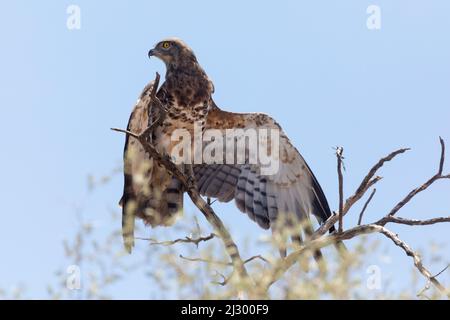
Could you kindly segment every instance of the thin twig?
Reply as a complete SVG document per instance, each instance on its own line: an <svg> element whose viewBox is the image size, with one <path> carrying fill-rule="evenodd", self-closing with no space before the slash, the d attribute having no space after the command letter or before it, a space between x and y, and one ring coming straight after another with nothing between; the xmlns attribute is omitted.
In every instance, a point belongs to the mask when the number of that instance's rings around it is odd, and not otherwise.
<svg viewBox="0 0 450 320"><path fill-rule="evenodd" d="M370 180L367 184L364 189L348 198L345 203L343 210L343 215L345 216L353 205L361 199L367 191L369 189L379 181L383 178L378 176ZM316 239L322 236L328 232L330 228L338 222L339 215L334 213L316 230L312 236L312 239Z"/></svg>
<svg viewBox="0 0 450 320"><path fill-rule="evenodd" d="M270 271L271 275L269 280L263 283L266 292L274 282L281 278L290 267L297 262L300 256L306 252L319 249L343 240L348 240L361 235L373 233L380 233L387 237L413 259L415 267L427 279L427 283L433 284L440 291L450 297L444 286L436 279L444 270L434 276L424 267L421 258L403 241L394 233L385 228L386 223L394 223L414 226L419 225L429 225L444 222L450 222L450 217L442 217L425 220L414 220L395 217L396 213L401 209L419 193L425 190L436 181L442 179L450 179L450 174L443 175L445 160L445 143L440 137L441 151L438 172L421 186L413 190L384 217L377 222L371 224L361 225L363 216L376 191L374 189L365 204L359 216L358 226L348 230L343 231L343 216L348 213L352 206L362 198L370 188L383 178L375 175L386 162L411 149L405 148L397 150L378 161L369 171L353 195L344 201L343 162L343 148L340 147L336 149L338 175L339 181L339 211L331 216L312 236L309 241L305 242L287 257L278 261ZM147 128L143 133L139 134L121 129L112 129L112 130L124 133L138 140L146 151L154 160L162 165L182 183L194 204L198 207L210 224L214 227L214 232L210 236L193 239L188 237L171 241L155 242L151 244L170 245L177 243L193 243L197 245L201 242L210 240L216 236L220 237L231 260L230 262L215 261L199 258L188 258L180 255L180 258L190 261L195 261L234 267L229 278L221 275L224 280L219 284L226 285L232 276L237 273L241 277L241 281L251 282L251 280L244 265L256 259L269 262L261 256L257 255L243 261L240 255L238 248L220 219L211 207L213 202L208 198L207 202L202 198L195 185L195 181L183 173L171 160L168 156L161 156L150 142L147 136L154 124L162 119L167 111L156 95L159 83L159 74L157 74L150 96L151 107L160 108L160 117ZM338 233L326 236L324 234L339 221Z"/></svg>
<svg viewBox="0 0 450 320"><path fill-rule="evenodd" d="M233 263L231 262L216 261L202 258L194 258L186 257L182 255L178 256L182 259L192 262L201 262L215 264L226 266L233 266ZM249 263L257 259L269 264L271 263L265 258L260 255L255 255L243 261L244 265Z"/></svg>
<svg viewBox="0 0 450 320"><path fill-rule="evenodd" d="M206 242L216 237L216 234L212 233L210 235L203 237L196 238L192 238L187 236L185 238L168 241L166 241L158 242L157 240L149 238L142 238L136 237L135 239L139 240L150 241L150 245L155 245L170 246L179 243L192 243L196 245L198 247L199 243L202 242Z"/></svg>
<svg viewBox="0 0 450 320"><path fill-rule="evenodd" d="M358 226L360 226L361 225L363 216L368 206L375 194L377 190L378 189L374 188L368 199L365 203L363 207L361 212L360 213L358 221Z"/></svg>
<svg viewBox="0 0 450 320"><path fill-rule="evenodd" d="M127 134L128 135L133 137L134 138L139 139L140 136L139 135L127 130L116 128L111 128L112 131L114 131Z"/></svg>
<svg viewBox="0 0 450 320"><path fill-rule="evenodd" d="M438 180L443 179L443 177L438 175L435 175L419 187L413 190L402 200L389 212L388 216L393 216L402 208L413 199L416 195L425 190L429 188L434 182Z"/></svg>
<svg viewBox="0 0 450 320"><path fill-rule="evenodd" d="M445 161L445 144L443 139L439 137L440 141L441 151L438 169L437 173L424 183L420 186L414 189L404 198L389 212L387 216L379 220L376 224L383 225L390 221L388 217L392 217L418 194L426 190L435 182L442 179L449 179L450 175L442 175L443 170Z"/></svg>
<svg viewBox="0 0 450 320"><path fill-rule="evenodd" d="M398 246L404 250L407 255L413 258L414 264L421 274L425 276L430 282L444 294L450 297L445 288L438 280L434 278L430 272L423 266L421 258L404 242L398 238L398 236L387 229L383 226L372 224L355 227L346 231L323 237L304 243L301 247L284 259L278 262L273 271L272 276L266 285L267 289L268 290L272 284L279 280L289 268L297 262L299 258L304 252L323 248L339 241L348 240L361 235L375 233L381 233L390 239Z"/></svg>
<svg viewBox="0 0 450 320"><path fill-rule="evenodd" d="M441 154L439 166L438 175L442 176L444 167L445 157L445 143L441 136L439 137L441 148Z"/></svg>
<svg viewBox="0 0 450 320"><path fill-rule="evenodd" d="M427 281L423 289L418 292L416 296L420 298L426 298L427 300L431 300L431 298L426 295L425 296L425 292L429 290L431 287L431 282L429 281Z"/></svg>
<svg viewBox="0 0 450 320"><path fill-rule="evenodd" d="M404 250L406 254L412 258L416 267L419 271L423 275L442 293L446 295L450 299L450 293L448 293L446 288L424 267L421 259L419 255L414 252L406 243L399 239L399 237L384 227L380 231L381 233L390 239L398 246Z"/></svg>
<svg viewBox="0 0 450 320"><path fill-rule="evenodd" d="M244 278L248 278L248 274L245 268L238 249L235 243L232 239L231 236L221 220L215 213L213 210L203 199L196 188L193 180L189 178L182 172L178 168L171 160L168 156L161 156L157 150L152 145L147 142L145 137L123 129L112 128L113 131L122 132L137 139L141 144L146 152L156 161L161 164L170 172L180 180L180 181L185 187L192 201L199 209L214 228L218 236L223 240L225 247L240 275Z"/></svg>
<svg viewBox="0 0 450 320"><path fill-rule="evenodd" d="M184 260L186 260L192 262L201 262L209 264L213 264L225 266L233 266L232 262L217 261L208 259L200 258L194 258L186 257L180 254L179 257Z"/></svg>
<svg viewBox="0 0 450 320"><path fill-rule="evenodd" d="M226 286L232 277L232 273L231 275L227 277L221 273L217 271L216 270L217 275L218 275L224 280L220 281L213 281L210 283L222 286Z"/></svg>
<svg viewBox="0 0 450 320"><path fill-rule="evenodd" d="M377 232L381 233L390 239L398 246L404 250L407 255L413 258L414 264L421 274L431 283L443 293L450 297L450 295L434 276L424 267L420 258L406 243L399 239L397 235L393 233L384 227L388 222L410 225L428 225L450 221L450 217L442 217L426 220L411 220L395 217L389 214L379 221L372 224L359 226L352 229L324 237L323 235L338 221L341 216L345 215L348 211L367 191L371 187L382 178L374 175L383 166L385 162L390 161L396 156L410 149L400 149L390 154L386 157L381 159L368 173L354 195L348 198L343 208L339 210L339 214L333 214L313 235L310 241L304 243L302 247L292 253L284 259L279 261L275 267L274 271L270 280L267 284L267 289L283 275L299 258L304 252L316 250L337 242L350 239L360 235ZM434 182L440 179L448 179L450 175L442 175L445 159L445 145L442 139L440 139L441 147L441 155L438 173L423 185L412 192L394 208L391 212L397 212L416 195L427 188ZM360 215L359 224L361 223L362 217L364 212L376 191L374 190L366 203Z"/></svg>
<svg viewBox="0 0 450 320"><path fill-rule="evenodd" d="M425 296L425 292L429 290L431 286L431 280L427 281L423 289L421 290L417 293L417 297L423 297L427 299L427 300L431 300L431 298L426 295ZM431 277L433 278L436 278L442 274L444 272L450 267L450 265L447 265L445 268L435 275Z"/></svg>
<svg viewBox="0 0 450 320"><path fill-rule="evenodd" d="M260 255L256 255L254 256L253 256L249 258L244 261L244 264L246 264L254 260L258 259L268 264L270 264L270 263L267 259Z"/></svg>
<svg viewBox="0 0 450 320"><path fill-rule="evenodd" d="M369 189L383 178L375 175L379 169L383 167L385 163L391 161L397 156L411 149L408 148L403 148L395 151L386 156L381 159L370 169L369 173L365 176L360 185L352 196L348 197L345 203L343 210L343 215L344 217L354 204L360 200ZM311 239L315 239L327 233L330 228L338 222L339 218L339 214L333 214L316 230Z"/></svg>
<svg viewBox="0 0 450 320"><path fill-rule="evenodd" d="M433 278L437 278L438 277L447 270L450 266L450 264L448 265L442 270L435 275L431 277Z"/></svg>

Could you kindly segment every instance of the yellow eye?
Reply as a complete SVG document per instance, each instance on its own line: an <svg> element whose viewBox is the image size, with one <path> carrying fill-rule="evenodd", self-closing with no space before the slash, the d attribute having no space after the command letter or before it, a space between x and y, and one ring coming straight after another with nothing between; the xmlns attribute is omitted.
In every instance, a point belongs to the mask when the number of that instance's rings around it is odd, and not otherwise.
<svg viewBox="0 0 450 320"><path fill-rule="evenodd" d="M164 49L168 49L170 46L170 42L163 42L162 46Z"/></svg>

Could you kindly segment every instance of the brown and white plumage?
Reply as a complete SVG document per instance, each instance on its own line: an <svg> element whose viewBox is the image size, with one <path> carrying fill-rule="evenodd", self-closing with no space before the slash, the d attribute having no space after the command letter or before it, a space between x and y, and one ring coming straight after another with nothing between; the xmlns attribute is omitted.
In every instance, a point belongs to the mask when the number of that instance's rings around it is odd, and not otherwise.
<svg viewBox="0 0 450 320"><path fill-rule="evenodd" d="M238 208L264 229L282 227L277 225L277 221L284 221L288 224L299 222L305 223L309 226L310 216L314 215L321 222L327 219L331 214L326 198L320 186L306 162L275 121L267 115L258 113L240 114L223 111L217 107L212 99L213 85L199 64L192 50L179 39L170 39L158 43L156 47L150 51L149 55L156 56L165 62L167 70L165 81L156 94L169 111L161 124L155 127L149 138L156 148L163 154L170 154L173 142L169 139L174 130L183 128L193 133L193 122L201 123L202 130L209 129L217 129L223 132L227 129L259 129L263 128L280 130L279 170L273 175L262 174L260 165L247 162L241 164L195 164L192 169L199 191L202 195L217 199L222 202L228 202L234 199ZM139 217L152 226L170 225L183 206L183 187L169 172L149 158L135 139L127 138L125 143L124 160L125 183L123 196L121 201L123 209L123 232L126 249L130 252L133 245L134 218ZM149 84L144 90L130 117L128 130L139 133L146 129L148 125L159 117L158 110L148 110L149 95L153 84ZM306 236L311 233L308 226L305 231Z"/></svg>
<svg viewBox="0 0 450 320"><path fill-rule="evenodd" d="M170 154L174 144L171 140L171 136L174 130L183 128L193 133L194 121L204 126L209 108L209 102L213 89L212 84L199 64L192 50L179 39L169 39L160 42L149 52L149 56L156 56L166 63L167 70L164 82L157 92L157 96L169 111L162 117L158 109L149 109L150 94L153 84L147 85L133 110L128 123L128 130L138 133L143 132L149 124L160 118L160 122L149 134L149 139L161 154ZM121 200L123 220L123 235L126 249L130 252L134 244L133 236L135 216L143 219L145 223L154 226L167 226L173 223L177 215L183 209L183 192L181 183L175 178L163 167L155 163L143 150L136 139L127 137L125 142L124 157L124 192Z"/></svg>
<svg viewBox="0 0 450 320"><path fill-rule="evenodd" d="M281 213L286 223L302 222L309 224L309 219L312 214L321 222L325 221L331 214L327 200L318 182L310 168L298 151L292 144L281 128L270 116L259 113L233 113L224 111L214 106L208 115L206 128L223 130L235 128L263 128L280 130L280 145L279 156L280 164L277 173L272 175L262 175L260 166L253 164L231 165L227 164L199 165L194 168L195 175L200 193L205 196L217 199L222 202L228 202L234 199L239 210L245 213L262 228L267 229L274 227ZM296 219L296 221L289 221L289 219Z"/></svg>

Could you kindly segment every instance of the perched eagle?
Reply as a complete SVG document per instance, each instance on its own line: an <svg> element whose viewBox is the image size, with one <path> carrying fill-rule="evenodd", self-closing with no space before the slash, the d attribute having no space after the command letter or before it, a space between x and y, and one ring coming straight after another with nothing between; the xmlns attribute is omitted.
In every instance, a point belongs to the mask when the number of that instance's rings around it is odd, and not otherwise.
<svg viewBox="0 0 450 320"><path fill-rule="evenodd" d="M312 213L320 223L326 220L331 214L327 200L317 180L306 162L275 121L267 115L259 113L233 113L224 111L218 108L212 99L214 88L211 81L198 62L194 53L182 40L172 38L159 42L149 53L150 57L155 56L164 62L167 70L164 82L157 92L157 96L168 110L163 116L159 109L149 110L149 104L153 83L149 84L143 91L129 119L128 130L137 133L143 132L149 124L160 119L159 123L149 132L149 140L161 154L170 154L175 143L170 136L178 129L185 129L194 136L194 123L199 124L201 132L211 129L222 131L235 128L276 129L280 132L279 141L279 166L276 173L268 175L263 174L260 165L248 162L240 163L199 163L184 167L185 172L194 176L200 194L224 202L228 202L234 199L237 207L264 229L275 229L278 221L292 222L292 216L302 223L304 234L308 237L313 231L309 220ZM130 252L134 244L134 230L135 216L143 219L145 223L152 226L170 226L183 208L183 185L164 168L152 160L137 140L127 136L124 151L124 190L121 202L123 213L123 235L126 249ZM301 234L292 238L301 242Z"/></svg>

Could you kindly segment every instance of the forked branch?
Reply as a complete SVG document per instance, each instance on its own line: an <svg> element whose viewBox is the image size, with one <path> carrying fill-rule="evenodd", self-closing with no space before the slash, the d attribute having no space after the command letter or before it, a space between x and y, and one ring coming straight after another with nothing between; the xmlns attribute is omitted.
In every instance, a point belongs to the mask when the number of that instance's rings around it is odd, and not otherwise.
<svg viewBox="0 0 450 320"><path fill-rule="evenodd" d="M169 246L174 245L180 243L191 243L197 246L198 247L201 242L206 242L215 238L217 236L213 233L210 234L210 235L202 237L194 238L186 236L185 238L175 239L177 240L163 241L158 241L154 239L148 238L141 238L137 237L134 239L140 240L149 241L151 246L152 245L156 245Z"/></svg>

